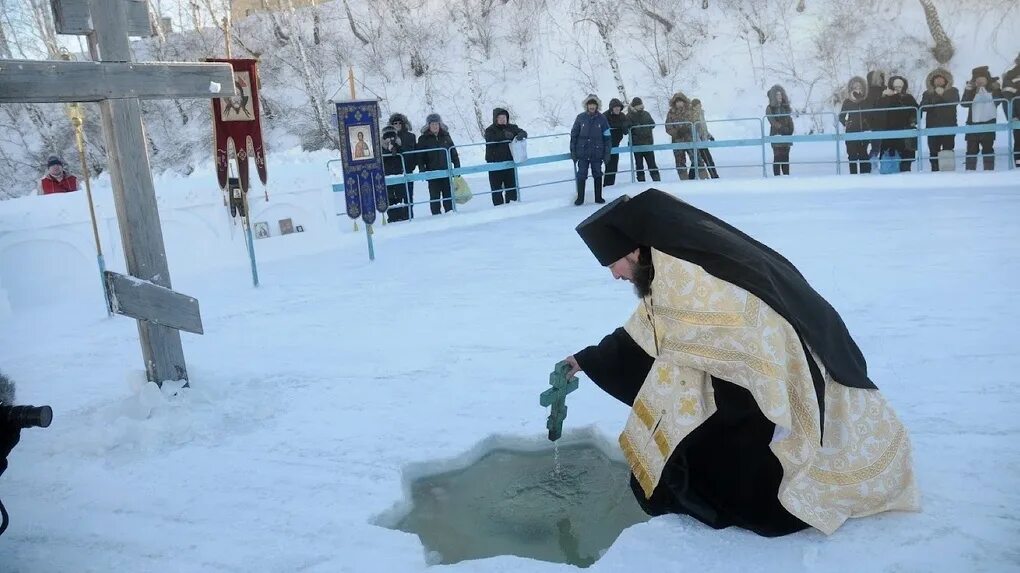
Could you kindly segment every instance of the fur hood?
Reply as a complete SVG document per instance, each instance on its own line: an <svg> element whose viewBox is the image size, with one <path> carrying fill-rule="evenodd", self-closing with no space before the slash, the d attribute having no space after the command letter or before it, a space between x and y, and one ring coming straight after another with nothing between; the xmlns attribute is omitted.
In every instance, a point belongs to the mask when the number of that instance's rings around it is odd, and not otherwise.
<svg viewBox="0 0 1020 573"><path fill-rule="evenodd" d="M781 95L783 100L789 105L789 98L784 88L780 84L775 84L768 90L767 94L770 106L776 107L780 105L779 96Z"/></svg>
<svg viewBox="0 0 1020 573"><path fill-rule="evenodd" d="M439 122L441 127L438 136L449 135L449 130L447 125L443 122ZM421 135L432 134L429 130L429 124L424 125L420 131Z"/></svg>
<svg viewBox="0 0 1020 573"><path fill-rule="evenodd" d="M894 75L889 77L886 88L893 89L893 83L896 79L903 81L904 85L903 91L902 93L906 94L910 94L909 88L909 84L908 80L904 77L899 75Z"/></svg>
<svg viewBox="0 0 1020 573"><path fill-rule="evenodd" d="M621 107L621 115L627 106L623 102L617 98L612 98L606 110L609 114L614 107Z"/></svg>
<svg viewBox="0 0 1020 573"><path fill-rule="evenodd" d="M882 88L886 87L887 85L885 72L880 70L868 71L867 78L867 85L871 88L877 87Z"/></svg>
<svg viewBox="0 0 1020 573"><path fill-rule="evenodd" d="M933 82L935 77L940 75L946 79L946 89L953 87L954 79L953 74L948 70L944 68L937 68L928 73L925 84L927 90L934 90L935 88Z"/></svg>
<svg viewBox="0 0 1020 573"><path fill-rule="evenodd" d="M681 91L677 91L671 98L669 104L670 111L674 108L677 101L683 101L689 108L691 103L689 98Z"/></svg>
<svg viewBox="0 0 1020 573"><path fill-rule="evenodd" d="M511 122L511 116L509 112L506 108L498 107L493 109L492 116L492 124L495 125L497 124L497 119L499 115L505 115L507 119L508 126Z"/></svg>
<svg viewBox="0 0 1020 573"><path fill-rule="evenodd" d="M589 94L581 101L581 105L582 111L587 111L587 103L591 101L595 102L597 106L596 112L601 111L602 107L602 103L598 96L593 94Z"/></svg>
<svg viewBox="0 0 1020 573"><path fill-rule="evenodd" d="M851 101L857 103L866 100L870 91L869 84L865 78L858 76L854 76L848 81L846 89L847 89L847 98ZM864 88L864 93L858 98L853 98L852 87L858 81Z"/></svg>
<svg viewBox="0 0 1020 573"><path fill-rule="evenodd" d="M388 125L392 125L393 121L401 121L403 124L406 131L411 132L413 131L413 127L409 121L406 115L399 113L392 113L389 118Z"/></svg>

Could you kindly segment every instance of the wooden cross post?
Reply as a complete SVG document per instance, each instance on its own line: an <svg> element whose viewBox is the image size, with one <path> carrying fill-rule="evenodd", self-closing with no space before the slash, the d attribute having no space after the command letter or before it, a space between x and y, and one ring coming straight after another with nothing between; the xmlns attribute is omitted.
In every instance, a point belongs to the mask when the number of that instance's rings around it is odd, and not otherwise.
<svg viewBox="0 0 1020 573"><path fill-rule="evenodd" d="M131 63L128 35L149 36L151 32L146 2L137 0L51 0L58 34L87 35L94 62L0 60L0 103L45 103L100 102L116 210L129 277L106 271L111 310L138 319L139 336L148 379L158 384L170 380L187 380L187 370L178 329L202 334L198 300L172 291L138 100L142 99L210 98L234 95L232 70L229 64L193 63Z"/></svg>
<svg viewBox="0 0 1020 573"><path fill-rule="evenodd" d="M578 388L579 381L576 376L567 379L566 375L571 367L565 362L560 362L555 367L549 378L549 384L553 386L540 394L540 405L544 407L551 407L547 422L548 436L549 441L557 441L562 436L562 426L567 413L565 402L566 395Z"/></svg>

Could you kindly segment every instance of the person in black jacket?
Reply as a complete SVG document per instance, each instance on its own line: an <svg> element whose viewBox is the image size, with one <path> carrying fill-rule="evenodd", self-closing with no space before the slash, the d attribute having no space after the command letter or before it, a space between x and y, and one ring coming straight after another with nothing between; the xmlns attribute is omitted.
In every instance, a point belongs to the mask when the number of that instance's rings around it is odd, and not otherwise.
<svg viewBox="0 0 1020 573"><path fill-rule="evenodd" d="M417 147L419 151L425 151L418 154L418 163L421 172L430 171L445 170L449 168L446 150L449 150L449 156L454 168L460 168L460 159L447 127L442 122L440 115L436 113L427 115L427 122L418 141ZM449 177L428 180L428 184L430 196L430 208L433 215L440 215L440 197L442 197L442 208L445 213L453 209L452 193Z"/></svg>
<svg viewBox="0 0 1020 573"><path fill-rule="evenodd" d="M619 147L630 126L627 116L623 113L624 103L615 97L610 102L608 110L604 114L610 126L611 147ZM619 153L611 153L610 157L606 166L603 186L610 186L615 184L616 173L618 168L619 158Z"/></svg>
<svg viewBox="0 0 1020 573"><path fill-rule="evenodd" d="M655 122L651 115L645 109L641 98L635 96L631 103L627 115L628 121L631 126L631 138L630 145L635 146L654 145L653 131ZM634 153L637 180L641 183L645 181L644 167L646 162L652 181L660 182L660 175L656 163L654 152L650 151Z"/></svg>
<svg viewBox="0 0 1020 573"><path fill-rule="evenodd" d="M883 130L897 130L914 129L917 125L917 112L918 104L914 96L909 93L909 84L904 77L898 75L890 77L887 89L883 91L878 103L879 107L885 109L883 120ZM899 168L901 172L909 172L916 150L916 138L895 138L882 140L881 157L885 157L895 152L900 158Z"/></svg>
<svg viewBox="0 0 1020 573"><path fill-rule="evenodd" d="M867 121L872 131L879 131L885 129L884 124L885 113L879 109L883 90L887 88L886 76L885 72L878 70L868 71L867 78L868 82L867 99L864 109L871 110L868 116ZM869 157L877 159L880 157L883 144L883 140L876 139L871 141L870 146Z"/></svg>
<svg viewBox="0 0 1020 573"><path fill-rule="evenodd" d="M382 152L385 175L400 175L404 173L404 166L401 159L401 148L399 135L393 125L388 125L382 129ZM388 222L394 222L408 220L409 216L407 183L387 185L387 191L389 207L387 211Z"/></svg>
<svg viewBox="0 0 1020 573"><path fill-rule="evenodd" d="M953 75L947 69L939 68L929 73L926 79L926 90L921 99L922 112L925 116L925 128L957 127L957 105L960 100L959 91L953 85ZM943 135L941 136L928 136L928 143L932 171L939 171L938 154L943 150L953 151L955 147L955 135ZM926 108L923 106L935 106Z"/></svg>
<svg viewBox="0 0 1020 573"><path fill-rule="evenodd" d="M848 97L843 102L838 119L845 129L845 133L860 133L871 129L869 121L872 116L871 112L867 111L869 103L869 89L866 80L859 76L854 76L847 84ZM847 140L846 145L850 174L864 174L871 173L871 164L868 151L869 140Z"/></svg>
<svg viewBox="0 0 1020 573"><path fill-rule="evenodd" d="M791 114L792 113L789 99L784 88L777 83L768 90L767 95L769 103L766 108L766 116L770 125L770 135L790 136L794 134L794 126ZM790 175L790 150L793 143L771 143L774 155L773 168L774 176Z"/></svg>
<svg viewBox="0 0 1020 573"><path fill-rule="evenodd" d="M1014 62L1015 64L1012 68L1004 73L1002 80L1002 97L1012 102L1012 119L1020 122L1020 100L1017 96L1020 91L1020 55L1019 53ZM1015 167L1020 168L1020 129L1013 129L1014 153L1013 159ZM1008 113L1008 104L1006 107Z"/></svg>
<svg viewBox="0 0 1020 573"><path fill-rule="evenodd" d="M406 115L399 113L393 113L389 119L389 125L394 128L396 135L394 143L398 155L402 160L402 171L391 173L395 174L409 174L413 172L418 163L419 156L414 153L416 146L416 138L413 132L413 128ZM406 201L407 205L405 218L414 219L414 182L407 182L406 187ZM388 171L387 174L392 174Z"/></svg>
<svg viewBox="0 0 1020 573"><path fill-rule="evenodd" d="M509 142L513 140L519 140L527 138L527 132L508 121L510 117L508 110L496 107L493 111L493 123L485 129L484 136L486 142L485 159L487 163L496 163L513 161ZM493 205L496 206L518 200L517 183L514 168L488 172Z"/></svg>
<svg viewBox="0 0 1020 573"><path fill-rule="evenodd" d="M995 100L1001 98L1001 92L997 79L991 76L987 65L972 69L972 78L966 85L962 100L964 107L968 108L967 125L988 125L997 123L997 104ZM971 171L976 170L977 156L983 153L983 166L985 171L994 171L995 166L994 143L996 133L992 131L983 133L968 133L965 137L967 144L967 153L965 161L966 170Z"/></svg>

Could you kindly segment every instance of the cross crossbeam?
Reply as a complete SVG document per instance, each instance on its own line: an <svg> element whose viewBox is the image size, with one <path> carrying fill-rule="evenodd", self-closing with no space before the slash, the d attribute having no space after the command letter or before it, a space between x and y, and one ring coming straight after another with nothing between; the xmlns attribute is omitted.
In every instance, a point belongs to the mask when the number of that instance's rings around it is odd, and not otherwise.
<svg viewBox="0 0 1020 573"><path fill-rule="evenodd" d="M550 414L547 420L548 438L551 442L558 440L562 434L562 426L567 413L565 402L566 395L576 390L579 384L579 379L575 376L568 379L566 375L570 370L570 365L565 362L559 362L555 367L549 378L549 383L551 387L540 394L540 405L544 407L550 407Z"/></svg>

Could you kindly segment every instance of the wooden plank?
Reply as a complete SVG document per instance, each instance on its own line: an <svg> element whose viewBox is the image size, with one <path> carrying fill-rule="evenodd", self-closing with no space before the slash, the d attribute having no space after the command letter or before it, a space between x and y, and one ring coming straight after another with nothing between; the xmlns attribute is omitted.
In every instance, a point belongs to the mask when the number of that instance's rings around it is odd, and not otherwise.
<svg viewBox="0 0 1020 573"><path fill-rule="evenodd" d="M236 95L231 66L225 63L120 63L14 60L0 60L0 103L49 103L94 102L109 99L128 98L151 99L213 98Z"/></svg>
<svg viewBox="0 0 1020 573"><path fill-rule="evenodd" d="M198 300L147 281L113 272L107 270L104 274L110 298L111 309L116 313L170 328L198 334L204 334Z"/></svg>
<svg viewBox="0 0 1020 573"><path fill-rule="evenodd" d="M51 8L53 13L56 32L63 35L87 35L94 31L90 14L89 0L51 0ZM127 28L129 36L149 37L153 35L146 2L137 0L119 0L126 3Z"/></svg>

